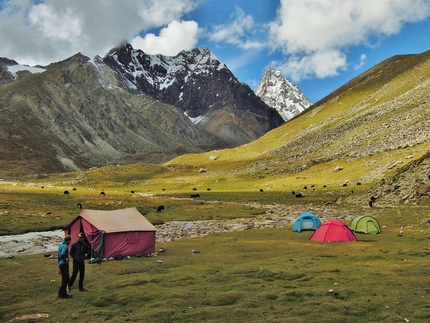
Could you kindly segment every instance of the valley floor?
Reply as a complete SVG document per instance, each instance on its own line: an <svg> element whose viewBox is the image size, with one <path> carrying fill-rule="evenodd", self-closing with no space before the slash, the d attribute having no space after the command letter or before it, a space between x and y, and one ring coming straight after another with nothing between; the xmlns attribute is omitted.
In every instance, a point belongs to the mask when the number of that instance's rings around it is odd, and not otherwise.
<svg viewBox="0 0 430 323"><path fill-rule="evenodd" d="M282 227L293 225L295 219L304 212L311 212L317 215L322 221L330 219L340 219L349 221L359 213L356 209L345 210L344 208L334 207L330 205L295 205L271 204L265 205L258 203L240 203L249 206L265 209L265 214L260 215L250 218L240 218L229 220L174 221L169 221L161 225L157 225L157 232L156 243L168 242L180 239L202 237L210 233L229 232L256 229ZM17 254L24 255L56 252L59 244L61 243L63 235L63 231L59 230L54 231L34 232L18 235L0 236L0 256L8 258ZM218 201L214 201L209 203L221 203ZM222 202L225 204L234 202Z"/></svg>

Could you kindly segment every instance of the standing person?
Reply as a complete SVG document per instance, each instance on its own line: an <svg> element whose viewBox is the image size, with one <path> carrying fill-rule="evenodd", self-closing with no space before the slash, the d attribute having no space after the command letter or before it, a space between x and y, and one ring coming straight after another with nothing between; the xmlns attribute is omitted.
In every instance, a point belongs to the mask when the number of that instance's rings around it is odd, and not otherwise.
<svg viewBox="0 0 430 323"><path fill-rule="evenodd" d="M72 244L70 251L70 255L73 259L73 272L68 285L69 292L76 278L79 271L79 291L88 291L83 286L84 279L85 275L85 258L87 258L90 252L90 246L84 241L84 237L82 232L80 232L77 237L78 237L78 241Z"/></svg>
<svg viewBox="0 0 430 323"><path fill-rule="evenodd" d="M71 237L70 235L66 235L63 241L59 246L58 251L58 259L59 269L61 272L62 277L62 281L61 286L58 293L58 296L62 298L70 298L73 296L67 293L67 285L69 281L69 258L68 245L69 245L71 241Z"/></svg>

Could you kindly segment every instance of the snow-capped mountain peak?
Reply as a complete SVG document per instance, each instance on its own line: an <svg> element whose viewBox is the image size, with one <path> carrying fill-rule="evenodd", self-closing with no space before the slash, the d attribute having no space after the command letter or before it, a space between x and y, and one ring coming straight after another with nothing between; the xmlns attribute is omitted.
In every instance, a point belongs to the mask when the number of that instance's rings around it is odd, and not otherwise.
<svg viewBox="0 0 430 323"><path fill-rule="evenodd" d="M258 96L270 106L276 109L285 121L288 121L308 108L312 104L309 100L300 90L297 86L285 78L280 71L278 71L270 67L266 72L261 82L254 92Z"/></svg>
<svg viewBox="0 0 430 323"><path fill-rule="evenodd" d="M203 48L197 48L187 51L183 51L175 56L149 55L140 50L134 48L129 44L124 44L119 47L111 50L103 59L104 63L114 71L121 83L129 92L148 95L157 100L174 106L182 111L190 120L200 128L214 135L220 140L221 146L231 147L250 142L272 129L284 123L283 119L275 109L270 107L254 94L248 86L240 82L226 66L210 50Z"/></svg>
<svg viewBox="0 0 430 323"><path fill-rule="evenodd" d="M143 79L148 81L160 91L171 86L175 83L178 74L182 75L186 81L190 75L194 76L202 73L206 74L210 71L225 69L225 64L221 63L213 53L204 48L196 48L190 51L181 51L177 56L153 55L149 55L139 50L134 49L130 44L124 44L122 47L111 50L104 59L111 66L116 66L117 70L121 70L121 74L126 75L127 80L126 84L129 89L141 91L142 90L137 84Z"/></svg>

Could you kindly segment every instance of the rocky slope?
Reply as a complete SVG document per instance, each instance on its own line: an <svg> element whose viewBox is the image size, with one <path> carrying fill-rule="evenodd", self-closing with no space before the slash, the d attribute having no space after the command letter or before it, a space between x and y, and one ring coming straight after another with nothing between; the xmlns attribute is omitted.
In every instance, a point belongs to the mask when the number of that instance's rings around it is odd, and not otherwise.
<svg viewBox="0 0 430 323"><path fill-rule="evenodd" d="M281 72L269 67L262 80L255 90L255 94L258 96L270 106L276 109L286 122L301 113L311 106L311 102L309 100L300 90L296 85L286 79Z"/></svg>
<svg viewBox="0 0 430 323"><path fill-rule="evenodd" d="M276 110L267 106L248 86L239 82L223 63L218 60L210 51L200 48L181 53L174 57L146 55L127 44L110 51L104 58L96 57L92 60L79 53L63 61L53 63L45 67L20 67L17 62L4 58L0 59L0 148L2 152L0 159L0 174L58 172L84 169L108 164L138 162L161 163L181 154L231 147L250 142L284 122Z"/></svg>
<svg viewBox="0 0 430 323"><path fill-rule="evenodd" d="M383 178L380 183L379 183L369 191L367 198L370 202L370 197L374 198L373 205L375 206L391 204L420 204L425 198L428 202L430 198L430 153L426 153L423 157L419 158L396 170L394 174L386 178ZM355 203L357 198L350 197L347 201Z"/></svg>
<svg viewBox="0 0 430 323"><path fill-rule="evenodd" d="M430 68L430 51L419 55L407 55L394 57L383 62L372 68L308 109L296 123L306 122L306 126L294 135L290 140L280 147L271 151L269 155L276 159L281 158L283 163L293 160L295 165L306 165L306 169L314 164L332 160L353 160L364 159L379 154L394 152L398 150L424 145L430 141L430 100L430 79L428 75ZM300 166L296 171L304 168ZM364 176L373 176L369 174Z"/></svg>
<svg viewBox="0 0 430 323"><path fill-rule="evenodd" d="M381 186L365 196L357 197L357 202L366 204L373 194L381 204L386 196L386 202L424 202L429 196L427 187L429 175L425 160L415 166L413 165L430 151L430 51L419 54L395 56L380 63L366 71L283 125L249 144L235 149L216 152L216 162L217 176L231 176L255 179L263 186L272 189L282 189L286 187L302 187L316 183L321 189L325 185L339 189L346 185L345 192L351 192L357 183L373 184L381 181ZM181 160L171 160L169 164L190 164L209 169L216 166L208 159L209 153L203 155L201 159L188 160L183 156ZM407 167L396 177L389 177L401 167ZM237 168L231 168L233 160L242 160Z"/></svg>
<svg viewBox="0 0 430 323"><path fill-rule="evenodd" d="M0 86L4 84L12 83L15 79L14 75L9 71L8 66L10 66L19 65L16 61L5 58L0 57Z"/></svg>
<svg viewBox="0 0 430 323"><path fill-rule="evenodd" d="M0 160L2 169L11 172L40 173L82 169L118 162L136 161L159 162L187 152L197 152L217 148L219 143L214 136L197 128L181 111L170 105L159 102L146 95L135 95L123 90L113 71L106 67L102 60L97 58L93 61L78 53L67 60L48 66L46 71L42 73L32 74L0 87L0 148L2 152Z"/></svg>

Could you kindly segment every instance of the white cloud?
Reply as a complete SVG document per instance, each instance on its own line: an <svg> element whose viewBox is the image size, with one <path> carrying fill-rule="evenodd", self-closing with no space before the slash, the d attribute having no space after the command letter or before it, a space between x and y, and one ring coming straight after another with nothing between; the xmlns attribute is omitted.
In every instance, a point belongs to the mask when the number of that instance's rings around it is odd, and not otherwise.
<svg viewBox="0 0 430 323"><path fill-rule="evenodd" d="M221 25L213 26L212 31L209 32L208 35L209 40L216 43L225 43L236 46L242 49L246 50L251 49L261 48L264 46L261 42L253 40L252 34L256 28L254 21L251 15L246 15L243 10L236 6L235 11L230 22Z"/></svg>
<svg viewBox="0 0 430 323"><path fill-rule="evenodd" d="M354 66L354 69L357 70L361 68L365 65L367 57L365 54L361 54L360 57L360 63Z"/></svg>
<svg viewBox="0 0 430 323"><path fill-rule="evenodd" d="M67 40L82 33L82 26L78 17L68 7L61 16L52 8L45 4L41 4L33 8L29 13L28 20L31 26L47 38L57 39L62 41Z"/></svg>
<svg viewBox="0 0 430 323"><path fill-rule="evenodd" d="M323 78L335 76L339 74L339 70L345 69L347 65L347 59L345 54L337 50L329 50L325 51L318 51L304 56L298 55L289 56L289 57L286 61L278 62L272 62L271 64L275 69L279 70L290 79L296 82L303 79L307 79L312 77Z"/></svg>
<svg viewBox="0 0 430 323"><path fill-rule="evenodd" d="M337 75L339 70L347 67L346 53L349 47L363 44L371 46L371 40L394 35L398 33L406 22L415 22L425 19L430 13L430 0L379 0L370 2L366 0L317 0L297 1L281 0L281 5L278 11L277 20L270 24L270 38L273 48L281 49L288 58L286 62L277 64L284 66L284 73L296 76L293 80L297 82L304 78L309 78L315 76L319 78Z"/></svg>
<svg viewBox="0 0 430 323"><path fill-rule="evenodd" d="M146 34L144 38L138 36L132 40L131 44L134 48L143 50L145 53L154 55L160 53L164 55L174 56L183 50L189 50L195 47L198 41L198 37L199 31L197 22L191 21L185 21L179 22L174 20L166 27L161 30L159 36L152 34Z"/></svg>
<svg viewBox="0 0 430 323"><path fill-rule="evenodd" d="M165 26L173 20L180 20L183 15L192 11L195 7L195 0L165 0L161 1L145 0L122 1L112 0L47 0L39 1L17 0L5 0L0 8L0 56L4 56L25 64L46 64L58 60L64 59L78 52L91 57L106 54L111 48L124 41L130 41L142 31Z"/></svg>

